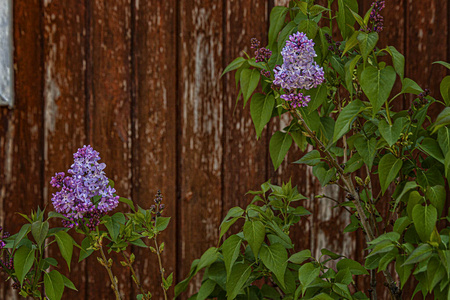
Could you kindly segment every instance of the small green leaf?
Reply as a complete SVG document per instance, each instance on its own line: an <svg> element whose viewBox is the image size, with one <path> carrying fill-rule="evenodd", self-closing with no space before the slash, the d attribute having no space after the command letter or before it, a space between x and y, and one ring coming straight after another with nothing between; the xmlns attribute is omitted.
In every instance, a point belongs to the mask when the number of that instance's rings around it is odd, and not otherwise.
<svg viewBox="0 0 450 300"><path fill-rule="evenodd" d="M347 52L355 47L358 43L358 35L362 32L358 31L355 31L348 40L347 40L345 44L344 51L342 52L342 56L344 56Z"/></svg>
<svg viewBox="0 0 450 300"><path fill-rule="evenodd" d="M287 12L288 12L288 8L287 7L279 6L276 6L271 10L270 17L269 36L268 34L269 42L269 48L273 50L273 45L276 41L278 37L278 35L284 24Z"/></svg>
<svg viewBox="0 0 450 300"><path fill-rule="evenodd" d="M432 134L442 127L450 124L450 107L446 107L438 116L436 119L436 120L432 127L433 129Z"/></svg>
<svg viewBox="0 0 450 300"><path fill-rule="evenodd" d="M261 72L256 69L246 69L241 72L240 82L242 91L244 99L244 107L252 94L258 85L260 78L260 73Z"/></svg>
<svg viewBox="0 0 450 300"><path fill-rule="evenodd" d="M238 263L233 266L230 276L227 279L226 287L227 295L227 300L231 300L235 299L239 292L243 287L249 277L251 273L251 266L244 263Z"/></svg>
<svg viewBox="0 0 450 300"><path fill-rule="evenodd" d="M263 223L259 221L253 221L249 220L245 222L243 229L244 236L251 248L256 259L258 256L258 254L265 237L265 227Z"/></svg>
<svg viewBox="0 0 450 300"><path fill-rule="evenodd" d="M376 145L377 143L376 138L372 137L368 141L363 135L355 140L354 145L356 149L370 170L372 169L373 163L376 153Z"/></svg>
<svg viewBox="0 0 450 300"><path fill-rule="evenodd" d="M166 229L168 226L171 218L169 217L157 217L156 220L156 225L155 223L156 228L158 231L162 231Z"/></svg>
<svg viewBox="0 0 450 300"><path fill-rule="evenodd" d="M367 58L376 45L379 37L377 32L372 32L368 33L364 32L360 32L357 38L360 47L362 58L363 56L364 61L367 61Z"/></svg>
<svg viewBox="0 0 450 300"><path fill-rule="evenodd" d="M246 59L242 57L238 57L232 61L224 70L221 76L222 76L228 72L232 71L233 70L237 69L242 66L242 65L246 60Z"/></svg>
<svg viewBox="0 0 450 300"><path fill-rule="evenodd" d="M388 49L392 57L394 68L396 72L400 77L403 81L404 75L405 59L403 55L399 52L397 51L395 47L391 46L389 46Z"/></svg>
<svg viewBox="0 0 450 300"><path fill-rule="evenodd" d="M433 62L433 64L440 64L444 66L449 69L450 69L450 63L442 61L435 61L437 62Z"/></svg>
<svg viewBox="0 0 450 300"><path fill-rule="evenodd" d="M57 242L61 254L67 263L67 264L70 271L71 257L72 259L73 249L73 241L72 237L66 232L64 231L60 231L55 234L55 238Z"/></svg>
<svg viewBox="0 0 450 300"><path fill-rule="evenodd" d="M31 249L24 245L20 247L15 251L14 256L14 267L17 278L19 281L22 286L22 284L24 279L27 274L30 270L33 265L35 256L35 250Z"/></svg>
<svg viewBox="0 0 450 300"><path fill-rule="evenodd" d="M274 134L270 140L269 147L270 154L275 170L280 166L283 160L292 144L292 138L288 133L284 133L280 131L279 131Z"/></svg>
<svg viewBox="0 0 450 300"><path fill-rule="evenodd" d="M50 300L60 300L62 297L64 290L64 280L62 276L58 271L54 270L53 270L49 273L44 273L44 283L45 293L49 299Z"/></svg>
<svg viewBox="0 0 450 300"><path fill-rule="evenodd" d="M316 279L319 277L320 272L320 268L315 267L312 263L305 263L299 270L299 278L300 282L302 285L302 294L304 294L309 285Z"/></svg>
<svg viewBox="0 0 450 300"><path fill-rule="evenodd" d="M393 125L389 125L384 119L379 122L379 130L382 136L386 141L389 145L390 147L395 144L398 140L406 122L406 118L397 118L394 123Z"/></svg>
<svg viewBox="0 0 450 300"><path fill-rule="evenodd" d="M396 158L393 154L388 153L382 157L379 163L378 169L381 188L383 194L387 189L390 184L397 176L403 164L403 160Z"/></svg>
<svg viewBox="0 0 450 300"><path fill-rule="evenodd" d="M14 240L14 242L12 250L16 249L16 248L20 242L21 242L23 238L27 236L27 235L31 230L31 224L26 224L21 227L21 228Z"/></svg>
<svg viewBox="0 0 450 300"><path fill-rule="evenodd" d="M42 245L45 240L46 237L49 229L49 224L47 221L43 222L39 220L35 222L34 222L31 227L31 232L40 249Z"/></svg>
<svg viewBox="0 0 450 300"><path fill-rule="evenodd" d="M424 242L428 242L436 224L437 218L437 211L435 207L430 205L429 207L428 205L422 206L420 203L414 206L412 213L412 219L414 223L416 231L420 238Z"/></svg>
<svg viewBox="0 0 450 300"><path fill-rule="evenodd" d="M309 39L314 39L314 38L317 34L317 32L319 28L317 24L317 23L312 20L306 19L308 20L303 20L299 23L298 28L299 31L305 33Z"/></svg>
<svg viewBox="0 0 450 300"><path fill-rule="evenodd" d="M444 101L447 106L450 106L450 76L447 76L443 78L440 84L440 92L442 97Z"/></svg>
<svg viewBox="0 0 450 300"><path fill-rule="evenodd" d="M426 259L432 255L433 249L429 244L422 244L412 252L406 260L401 267L403 267L410 264L414 264L422 261Z"/></svg>
<svg viewBox="0 0 450 300"><path fill-rule="evenodd" d="M338 116L334 129L333 139L333 143L337 141L341 137L350 130L350 126L354 120L363 109L365 105L359 100L355 100L343 108L343 109Z"/></svg>
<svg viewBox="0 0 450 300"><path fill-rule="evenodd" d="M443 164L444 164L444 156L438 143L435 139L426 137L422 142L422 143L418 145L418 148L424 152L437 160Z"/></svg>
<svg viewBox="0 0 450 300"><path fill-rule="evenodd" d="M289 259L289 261L296 264L300 264L304 262L306 260L310 258L312 258L311 251L308 249L304 250L303 250L292 255Z"/></svg>
<svg viewBox="0 0 450 300"><path fill-rule="evenodd" d="M396 271L399 276L402 289L404 285L407 281L409 277L414 266L413 264L405 265L404 265L406 258L402 255L398 255L396 258L395 267Z"/></svg>
<svg viewBox="0 0 450 300"><path fill-rule="evenodd" d="M346 258L339 261L336 266L338 270L342 270L348 268L350 271L352 275L368 275L369 273L359 262L349 259Z"/></svg>
<svg viewBox="0 0 450 300"><path fill-rule="evenodd" d="M417 95L424 92L422 88L414 81L413 80L408 78L404 78L402 82L402 89L401 93L408 93Z"/></svg>
<svg viewBox="0 0 450 300"><path fill-rule="evenodd" d="M302 158L297 161L296 161L292 163L299 164L305 164L310 166L314 166L321 162L321 156L319 151L317 150L313 150L311 151L306 153Z"/></svg>
<svg viewBox="0 0 450 300"><path fill-rule="evenodd" d="M122 197L119 197L119 202L120 202L127 204L133 211L137 211L135 209L135 207L132 200Z"/></svg>
<svg viewBox="0 0 450 300"><path fill-rule="evenodd" d="M266 124L270 121L275 103L275 97L271 94L266 95L258 93L253 95L250 105L250 112L255 128L257 134L257 138L259 138Z"/></svg>
<svg viewBox="0 0 450 300"><path fill-rule="evenodd" d="M238 257L239 256L242 239L236 235L233 235L229 237L229 238L225 240L222 246L222 249L226 271L228 277L231 270L234 263Z"/></svg>
<svg viewBox="0 0 450 300"><path fill-rule="evenodd" d="M435 208L437 209L438 217L442 214L445 205L446 197L446 191L444 187L440 185L436 185L438 186L428 187L425 194L426 197Z"/></svg>
<svg viewBox="0 0 450 300"><path fill-rule="evenodd" d="M82 242L80 251L79 258L78 262L80 262L91 255L94 251L95 250L91 249L88 250L89 247L90 249L90 242L88 237L86 237Z"/></svg>
<svg viewBox="0 0 450 300"><path fill-rule="evenodd" d="M204 252L199 261L197 267L197 271L209 266L216 261L218 257L218 253L217 248L213 247L210 247L209 249Z"/></svg>
<svg viewBox="0 0 450 300"><path fill-rule="evenodd" d="M62 274L61 275L62 277L64 282L64 286L76 291L78 291L76 287L75 286L72 281Z"/></svg>
<svg viewBox="0 0 450 300"><path fill-rule="evenodd" d="M367 66L364 70L361 75L360 83L362 88L364 92L367 96L373 108L373 115L379 112L382 106L387 100L390 94L395 82L396 76L395 70L390 66L380 70L372 66Z"/></svg>
<svg viewBox="0 0 450 300"><path fill-rule="evenodd" d="M273 272L283 287L286 285L284 279L285 272L287 267L287 263L288 257L285 247L278 243L268 246L264 245L260 251L260 257L265 266L272 272Z"/></svg>
<svg viewBox="0 0 450 300"><path fill-rule="evenodd" d="M209 295L213 292L215 287L216 287L216 283L212 280L209 279L202 283L202 284L198 292L196 300L203 300L207 299Z"/></svg>

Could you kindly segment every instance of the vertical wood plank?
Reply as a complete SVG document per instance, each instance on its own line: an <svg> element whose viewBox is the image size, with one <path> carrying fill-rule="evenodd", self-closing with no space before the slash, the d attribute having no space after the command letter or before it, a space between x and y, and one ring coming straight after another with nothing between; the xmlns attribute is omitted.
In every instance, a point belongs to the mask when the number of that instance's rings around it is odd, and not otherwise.
<svg viewBox="0 0 450 300"><path fill-rule="evenodd" d="M176 67L176 0L170 1L133 1L134 10L133 59L134 76L133 80L136 102L133 106L133 200L143 207L148 209L153 203L155 194L159 188L164 196L163 202L166 207L163 214L172 218L169 226L157 241L165 243L165 249L162 255L163 265L166 277L176 269L176 225L178 221L176 217L176 139ZM136 248L136 264L142 282L146 290L150 290L154 299L163 299L161 287L161 279L157 257L147 249ZM168 297L173 298L173 287ZM132 296L134 300L136 293Z"/></svg>
<svg viewBox="0 0 450 300"><path fill-rule="evenodd" d="M181 143L179 150L179 182L181 186L181 190L178 208L178 229L181 235L181 239L178 250L178 263L179 271L177 277L178 281L188 274L192 260L200 257L205 250L217 243L222 204L221 194L222 190L222 158L223 150L222 146L223 120L223 83L220 79L223 63L223 2L210 0L206 1L193 0L178 2L179 16L179 73L178 86L180 98L180 116L179 139ZM201 281L201 276L197 276L190 286L187 295L198 289Z"/></svg>
<svg viewBox="0 0 450 300"><path fill-rule="evenodd" d="M86 130L85 115L86 111L85 84L86 59L85 54L86 39L85 8L84 2L72 1L65 3L57 1L50 2L44 1L44 53L45 57L44 68L44 99L45 103L44 138L45 143L44 148L45 171L44 178L44 201L49 210L53 210L51 198L56 189L49 184L51 177L57 172L66 172L73 162L72 154L86 143ZM60 270L77 286L78 292L69 289L65 289L64 297L74 297L85 294L85 262L77 263L75 254L70 274L68 274L67 267L55 245L49 249L49 257L59 257ZM54 220L51 226L61 226L60 220ZM81 244L82 238L78 237L77 242Z"/></svg>
<svg viewBox="0 0 450 300"><path fill-rule="evenodd" d="M28 1L18 0L13 2L14 28L15 95L14 108L10 111L5 107L0 108L0 112L2 127L2 136L0 140L1 152L0 172L2 177L0 184L0 202L2 206L2 218L3 224L7 231L13 233L17 232L24 223L24 219L14 212L20 212L29 214L31 209L36 209L38 205L43 208L43 195L42 191L43 183L43 132L42 128L43 120L43 85L42 62L43 57L42 46L42 8L39 0ZM9 288L9 281L1 298L6 299L17 297L17 293Z"/></svg>
<svg viewBox="0 0 450 300"><path fill-rule="evenodd" d="M92 146L99 152L106 167L105 171L108 177L115 181L115 187L119 196L130 197L131 191L131 145L130 94L131 78L130 73L131 17L131 5L130 0L110 1L103 0L99 1L89 2L90 17L89 40L90 63L88 63L88 72L92 73L89 89L89 101L88 138ZM110 286L110 282L103 267L99 265L95 257L89 257L87 263L88 279L86 299L114 299L114 294ZM120 257L111 252L110 256L114 259L113 272L118 279L120 291L125 299L129 298L131 285L130 272L119 264ZM125 205L119 205L121 211L125 211Z"/></svg>
<svg viewBox="0 0 450 300"><path fill-rule="evenodd" d="M256 134L250 114L250 101L244 109L241 101L236 105L237 91L234 78L234 72L225 75L226 84L224 93L225 97L224 118L224 159L223 164L224 168L223 179L223 207L222 218L232 206L243 206L247 204L243 197L250 189L259 189L260 185L267 180L266 161L268 153L267 132L267 127L258 141L256 139ZM243 50L253 57L254 50L250 48L250 39L254 37L261 41L261 46L267 45L268 11L268 1L234 1L226 1L226 9L225 38L225 66L238 56L244 56Z"/></svg>

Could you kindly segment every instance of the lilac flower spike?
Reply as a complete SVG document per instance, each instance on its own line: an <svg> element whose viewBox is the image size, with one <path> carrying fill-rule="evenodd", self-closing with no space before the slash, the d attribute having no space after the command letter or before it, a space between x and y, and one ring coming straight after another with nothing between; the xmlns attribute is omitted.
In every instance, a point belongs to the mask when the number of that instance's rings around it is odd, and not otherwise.
<svg viewBox="0 0 450 300"><path fill-rule="evenodd" d="M285 94L280 96L283 100L291 102L291 106L294 108L302 107L306 107L311 99L309 95L304 96L302 93L295 94L293 93L291 94Z"/></svg>
<svg viewBox="0 0 450 300"><path fill-rule="evenodd" d="M53 194L52 201L56 211L66 216L71 221L63 223L67 227L73 227L85 223L83 218L88 218L86 225L91 229L98 225L100 219L103 215L117 207L119 196L114 196L116 190L109 185L109 181L104 172L106 165L98 162L100 159L99 152L95 151L91 146L84 146L77 151L74 155L74 162L68 172L70 175L66 176L63 172L55 174L51 181L52 186L61 188L61 190ZM95 196L97 201L92 202Z"/></svg>
<svg viewBox="0 0 450 300"><path fill-rule="evenodd" d="M282 87L283 89L291 91L297 89L304 89L308 90L316 87L324 82L324 75L323 68L318 65L313 58L317 56L314 49L314 42L307 38L306 34L302 32L297 32L289 37L281 53L283 57L283 65L277 66L274 70L275 79L273 83Z"/></svg>

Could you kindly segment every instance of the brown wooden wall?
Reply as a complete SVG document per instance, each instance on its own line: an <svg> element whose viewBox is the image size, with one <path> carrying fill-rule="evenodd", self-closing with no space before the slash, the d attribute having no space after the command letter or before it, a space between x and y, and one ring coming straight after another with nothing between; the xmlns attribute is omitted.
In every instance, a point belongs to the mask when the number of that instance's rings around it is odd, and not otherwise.
<svg viewBox="0 0 450 300"><path fill-rule="evenodd" d="M230 207L247 204L244 193L270 178L275 182L292 179L302 192L309 195L320 190L312 178L311 169L285 163L275 173L268 155L268 131L257 141L248 109L234 108L236 93L233 75L220 78L223 67L244 50L249 52L249 39L254 36L266 42L269 9L288 1L250 0L14 0L15 86L14 109L0 108L0 220L12 233L20 228L23 220L13 212L28 212L39 205L51 207L50 198L54 189L49 185L50 177L56 172L67 170L72 160L72 153L85 144L90 144L101 153L102 161L107 164L106 174L115 181L118 194L131 198L142 206L149 207L158 188L162 190L167 208L166 214L172 216L172 222L164 236L166 247L163 258L167 274L174 271L177 282L189 271L191 261L217 242L219 222ZM450 5L444 0L387 0L384 12L386 28L381 35L381 45L393 45L406 56L408 63L405 75L415 80L423 87L430 88L434 97L439 97L439 81L447 72L442 66L430 64L437 60L450 61L450 50L448 30ZM360 236L340 233L339 229L346 225L349 216L322 199L304 203L314 214L300 223L294 240L298 249L326 247L361 259L364 247ZM73 264L71 276L80 294L66 293L65 299L114 299L106 275L93 257L80 264ZM160 299L159 274L154 255L138 250L137 255L144 285L152 291L155 299ZM121 287L126 299L134 299L136 292L129 276L116 262ZM12 291L2 283L0 290L0 299L14 299ZM289 153L287 161L292 162L302 155L297 149ZM279 129L286 120L270 123L269 132ZM360 11L368 10L372 0L360 0ZM200 276L191 287L189 293L197 289L201 280ZM410 100L399 100L397 107L407 107ZM339 195L338 191L328 188L327 192Z"/></svg>

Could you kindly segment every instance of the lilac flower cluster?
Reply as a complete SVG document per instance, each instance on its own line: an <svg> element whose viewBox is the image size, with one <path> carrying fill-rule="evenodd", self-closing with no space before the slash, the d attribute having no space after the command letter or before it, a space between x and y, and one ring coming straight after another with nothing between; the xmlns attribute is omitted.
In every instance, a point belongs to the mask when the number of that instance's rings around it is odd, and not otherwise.
<svg viewBox="0 0 450 300"><path fill-rule="evenodd" d="M311 99L309 95L304 96L303 93L297 93L299 94L292 93L290 94L284 94L279 97L286 101L291 102L291 106L294 108L302 107L306 107L310 101Z"/></svg>
<svg viewBox="0 0 450 300"><path fill-rule="evenodd" d="M383 0L378 0L372 3L373 8L370 15L370 20L373 25L373 29L369 29L369 31L381 32L383 29L383 24L384 20L383 16L380 15L380 11L385 8L385 1Z"/></svg>
<svg viewBox="0 0 450 300"><path fill-rule="evenodd" d="M5 231L3 231L3 227L1 225L0 228L0 232L2 232L2 234L0 240L0 250L4 248L6 244L4 240L10 236L10 233Z"/></svg>
<svg viewBox="0 0 450 300"><path fill-rule="evenodd" d="M50 183L54 186L62 189L54 194L53 193L52 201L56 211L62 214L70 220L63 222L64 226L69 227L75 227L84 224L92 230L99 224L101 216L117 207L119 197L113 194L117 191L109 185L109 181L104 172L106 165L98 162L100 159L99 153L90 146L84 146L77 151L74 155L74 162L68 172L70 175L65 176L63 172L55 174Z"/></svg>
<svg viewBox="0 0 450 300"><path fill-rule="evenodd" d="M329 45L328 50L338 56L342 56L342 50L340 49L341 43L342 42L334 42L329 34L325 33L325 37Z"/></svg>
<svg viewBox="0 0 450 300"><path fill-rule="evenodd" d="M324 82L324 73L323 68L318 65L313 58L317 56L314 47L314 42L306 37L306 33L298 32L289 37L281 53L283 57L283 65L278 66L274 69L275 77L274 84L280 86L284 89L291 91L297 89L304 89L308 90L316 87Z"/></svg>
<svg viewBox="0 0 450 300"><path fill-rule="evenodd" d="M260 41L255 38L252 38L251 41L251 49L256 49L254 53L255 55L255 60L258 64L258 62L263 62L269 60L272 54L272 51L264 47L260 47L261 44Z"/></svg>

